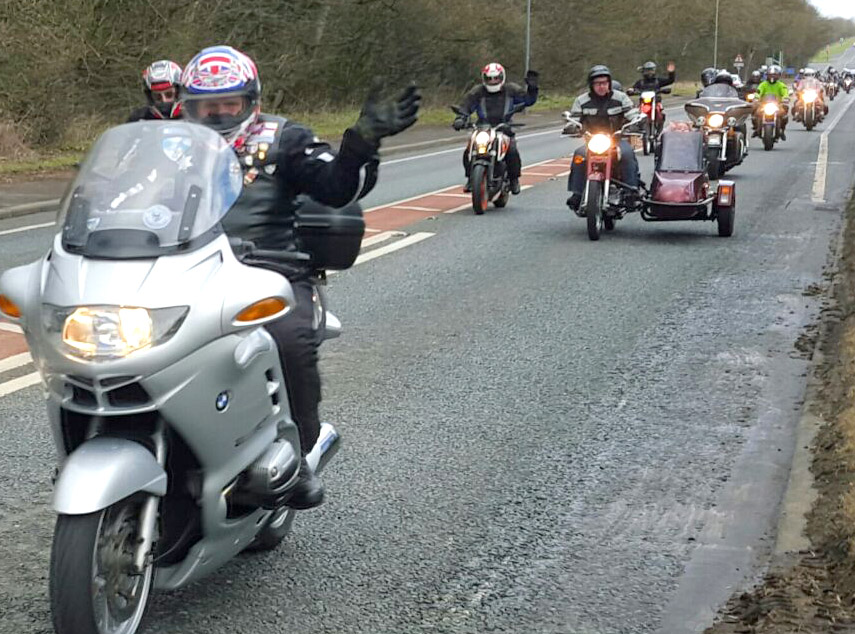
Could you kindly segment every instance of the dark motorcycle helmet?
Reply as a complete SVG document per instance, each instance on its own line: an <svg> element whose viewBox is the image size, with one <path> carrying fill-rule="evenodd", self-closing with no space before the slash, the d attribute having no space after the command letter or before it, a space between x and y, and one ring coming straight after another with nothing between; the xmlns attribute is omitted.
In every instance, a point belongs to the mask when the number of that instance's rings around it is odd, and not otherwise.
<svg viewBox="0 0 855 634"><path fill-rule="evenodd" d="M734 85L734 80L732 75L728 71L722 70L717 73L713 82L713 83L718 84L724 84L732 86Z"/></svg>
<svg viewBox="0 0 855 634"><path fill-rule="evenodd" d="M655 78L657 69L657 65L652 61L648 61L643 64L641 68L642 74L644 78L649 79Z"/></svg>
<svg viewBox="0 0 855 634"><path fill-rule="evenodd" d="M624 92L624 88L621 82L618 81L613 79L611 85L612 92Z"/></svg>
<svg viewBox="0 0 855 634"><path fill-rule="evenodd" d="M589 90L593 90L593 82L596 78L607 77L612 83L612 75L610 69L604 65L595 65L590 70L588 76L588 86ZM614 89L612 85L610 89Z"/></svg>
<svg viewBox="0 0 855 634"><path fill-rule="evenodd" d="M701 81L703 86L706 87L713 83L718 73L716 69L710 67L705 69L701 73Z"/></svg>

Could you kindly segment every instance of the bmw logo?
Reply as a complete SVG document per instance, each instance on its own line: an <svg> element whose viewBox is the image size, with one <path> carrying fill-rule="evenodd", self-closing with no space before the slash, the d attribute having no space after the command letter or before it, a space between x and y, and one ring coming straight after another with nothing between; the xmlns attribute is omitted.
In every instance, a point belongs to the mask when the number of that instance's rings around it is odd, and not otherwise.
<svg viewBox="0 0 855 634"><path fill-rule="evenodd" d="M225 410L228 406L230 401L230 397L228 391L223 391L217 395L215 402L215 406L217 411L221 412Z"/></svg>

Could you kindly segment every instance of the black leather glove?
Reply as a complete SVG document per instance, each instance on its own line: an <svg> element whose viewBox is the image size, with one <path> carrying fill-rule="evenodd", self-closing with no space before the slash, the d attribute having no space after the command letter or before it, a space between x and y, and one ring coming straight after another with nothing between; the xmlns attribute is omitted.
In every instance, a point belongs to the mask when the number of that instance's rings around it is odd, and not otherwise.
<svg viewBox="0 0 855 634"><path fill-rule="evenodd" d="M457 117L453 122L452 126L456 131L462 130L466 126L466 122L465 118L461 117Z"/></svg>
<svg viewBox="0 0 855 634"><path fill-rule="evenodd" d="M529 86L534 87L538 87L539 77L539 72L532 70L526 71L525 79L525 83Z"/></svg>
<svg viewBox="0 0 855 634"><path fill-rule="evenodd" d="M377 77L373 82L359 117L353 129L364 139L369 142L377 143L383 138L394 135L406 129L416 122L421 100L421 94L414 83L410 84L397 98L380 98L384 82Z"/></svg>

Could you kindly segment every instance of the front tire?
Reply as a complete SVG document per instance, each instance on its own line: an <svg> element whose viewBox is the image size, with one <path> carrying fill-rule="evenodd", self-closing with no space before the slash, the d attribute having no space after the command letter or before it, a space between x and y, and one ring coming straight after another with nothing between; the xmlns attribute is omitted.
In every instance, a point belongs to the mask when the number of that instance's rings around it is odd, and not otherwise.
<svg viewBox="0 0 855 634"><path fill-rule="evenodd" d="M595 241L599 240L603 222L602 200L603 184L597 181L591 181L588 185L588 196L585 209L586 213L587 226L588 236L590 240Z"/></svg>
<svg viewBox="0 0 855 634"><path fill-rule="evenodd" d="M775 140L774 135L774 131L773 127L769 125L764 125L762 135L763 146L765 151L769 151L773 149Z"/></svg>
<svg viewBox="0 0 855 634"><path fill-rule="evenodd" d="M133 553L137 544L140 505L129 498L98 512L84 515L61 515L57 518L51 555L49 591L54 628L57 634L133 634L139 626L149 599L153 576L153 565L149 562L141 575L133 571Z"/></svg>
<svg viewBox="0 0 855 634"><path fill-rule="evenodd" d="M807 113L805 117L805 126L808 131L812 131L815 126L815 118L813 114Z"/></svg>
<svg viewBox="0 0 855 634"><path fill-rule="evenodd" d="M471 179L472 195L472 204L473 210L476 215L483 215L488 208L489 200L486 166L481 164L477 164L472 167Z"/></svg>

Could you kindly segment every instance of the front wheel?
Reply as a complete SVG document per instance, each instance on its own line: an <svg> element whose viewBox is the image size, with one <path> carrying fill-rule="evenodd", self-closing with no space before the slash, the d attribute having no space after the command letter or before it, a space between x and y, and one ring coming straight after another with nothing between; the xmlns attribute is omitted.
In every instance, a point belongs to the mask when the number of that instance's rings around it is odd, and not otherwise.
<svg viewBox="0 0 855 634"><path fill-rule="evenodd" d="M603 199L603 183L596 181L591 181L588 185L588 196L585 209L586 215L588 236L591 241L599 240L601 230L603 226L603 212L602 207Z"/></svg>
<svg viewBox="0 0 855 634"><path fill-rule="evenodd" d="M647 156L650 154L652 145L652 132L650 123L648 122L645 127L642 138L642 145L643 155Z"/></svg>
<svg viewBox="0 0 855 634"><path fill-rule="evenodd" d="M472 199L472 206L475 214L480 215L484 214L488 207L489 202L487 176L486 166L482 164L477 164L472 167L471 177Z"/></svg>
<svg viewBox="0 0 855 634"><path fill-rule="evenodd" d="M57 634L133 634L138 628L150 596L153 573L153 567L150 560L140 574L133 567L134 554L139 540L139 521L141 504L128 498L101 511L84 515L61 515L57 518L51 555L49 591L54 628Z"/></svg>
<svg viewBox="0 0 855 634"><path fill-rule="evenodd" d="M719 180L724 174L724 167L717 153L715 156L710 156L708 160L707 169L708 175L711 180Z"/></svg>
<svg viewBox="0 0 855 634"><path fill-rule="evenodd" d="M762 138L764 150L769 151L773 149L775 140L774 134L774 130L773 126L769 125L764 125L762 134Z"/></svg>
<svg viewBox="0 0 855 634"><path fill-rule="evenodd" d="M814 128L815 124L815 118L812 112L808 112L805 116L804 122L807 130L810 131Z"/></svg>

